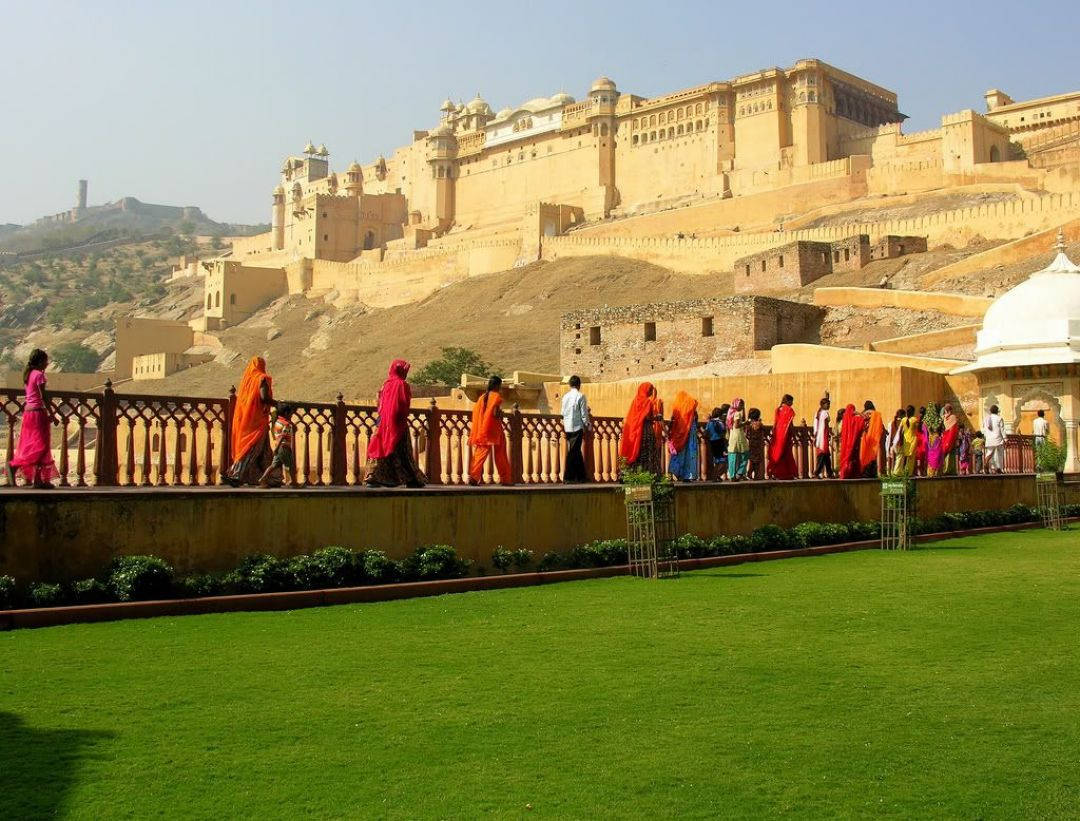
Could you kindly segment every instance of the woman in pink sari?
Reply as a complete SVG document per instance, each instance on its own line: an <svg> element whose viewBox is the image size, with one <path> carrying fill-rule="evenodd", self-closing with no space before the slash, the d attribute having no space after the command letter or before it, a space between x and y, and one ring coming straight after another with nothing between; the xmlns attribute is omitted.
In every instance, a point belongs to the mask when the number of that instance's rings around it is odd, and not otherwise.
<svg viewBox="0 0 1080 821"><path fill-rule="evenodd" d="M8 464L9 482L14 486L16 470L20 471L28 483L39 489L52 489L51 480L60 477L51 453L51 419L45 396L46 377L45 370L49 362L46 352L36 348L30 355L28 363L24 370L25 400L19 437L14 455Z"/></svg>
<svg viewBox="0 0 1080 821"><path fill-rule="evenodd" d="M393 487L403 485L416 488L426 485L426 477L419 468L413 455L409 434L408 417L411 407L411 389L406 379L410 366L405 360L395 359L390 366L388 376L378 395L378 427L368 446L368 458L376 462L368 471L366 484L373 487Z"/></svg>

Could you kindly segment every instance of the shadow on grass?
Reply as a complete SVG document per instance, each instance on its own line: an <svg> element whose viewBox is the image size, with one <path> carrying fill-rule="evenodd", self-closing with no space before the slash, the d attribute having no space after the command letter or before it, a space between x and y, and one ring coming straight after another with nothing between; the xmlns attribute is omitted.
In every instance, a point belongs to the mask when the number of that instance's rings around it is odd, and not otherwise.
<svg viewBox="0 0 1080 821"><path fill-rule="evenodd" d="M77 782L81 763L91 755L94 747L115 734L105 731L36 729L27 726L19 716L0 711L0 818L52 818L63 814L68 793Z"/></svg>

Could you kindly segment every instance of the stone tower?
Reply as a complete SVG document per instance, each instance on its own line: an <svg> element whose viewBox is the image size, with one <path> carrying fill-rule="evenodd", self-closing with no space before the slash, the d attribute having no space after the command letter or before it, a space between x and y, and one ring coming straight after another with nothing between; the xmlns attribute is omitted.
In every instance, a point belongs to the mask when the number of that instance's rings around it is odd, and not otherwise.
<svg viewBox="0 0 1080 821"><path fill-rule="evenodd" d="M76 208L80 211L87 209L87 201L88 181L84 179L80 179L78 182L77 201Z"/></svg>

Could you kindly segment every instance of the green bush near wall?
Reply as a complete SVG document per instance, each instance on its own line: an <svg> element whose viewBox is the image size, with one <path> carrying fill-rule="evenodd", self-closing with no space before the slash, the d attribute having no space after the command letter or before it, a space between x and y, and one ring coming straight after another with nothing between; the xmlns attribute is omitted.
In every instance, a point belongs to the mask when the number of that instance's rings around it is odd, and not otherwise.
<svg viewBox="0 0 1080 821"><path fill-rule="evenodd" d="M97 577L66 584L37 582L21 588L11 576L0 576L0 609L19 607L49 607L110 602L324 589L464 577L474 570L483 574L484 568L474 568L471 561L459 557L452 545L425 545L403 560L392 560L385 552L373 549L358 551L334 545L311 553L282 559L266 554L254 554L243 559L238 567L225 574L196 574L178 577L165 561L155 556L124 556L115 558ZM768 524L747 535L702 537L686 533L673 543L679 558L701 558L794 549L877 539L881 535L879 522L820 523L806 522L787 529ZM535 565L538 572L613 566L627 563L627 543L624 538L594 541L561 553L546 552ZM935 533L1030 522L1038 518L1039 510L1018 504L1008 509L944 514L915 523L918 534ZM512 568L522 571L533 565L533 553L526 549L509 550L499 547L492 555L492 566L504 572ZM1066 516L1080 516L1080 505L1068 505L1063 512Z"/></svg>

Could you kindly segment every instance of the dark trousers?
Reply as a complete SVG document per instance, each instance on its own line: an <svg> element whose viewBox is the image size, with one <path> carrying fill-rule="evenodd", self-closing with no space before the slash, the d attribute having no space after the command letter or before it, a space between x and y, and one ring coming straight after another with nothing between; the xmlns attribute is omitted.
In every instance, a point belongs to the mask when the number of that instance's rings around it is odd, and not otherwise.
<svg viewBox="0 0 1080 821"><path fill-rule="evenodd" d="M828 478L833 478L833 470L831 452L818 453L815 469L812 475L816 478L820 478L823 473Z"/></svg>
<svg viewBox="0 0 1080 821"><path fill-rule="evenodd" d="M588 481L586 466L582 450L584 430L566 433L567 449L567 457L564 474L564 481L569 483L574 482L584 482Z"/></svg>

